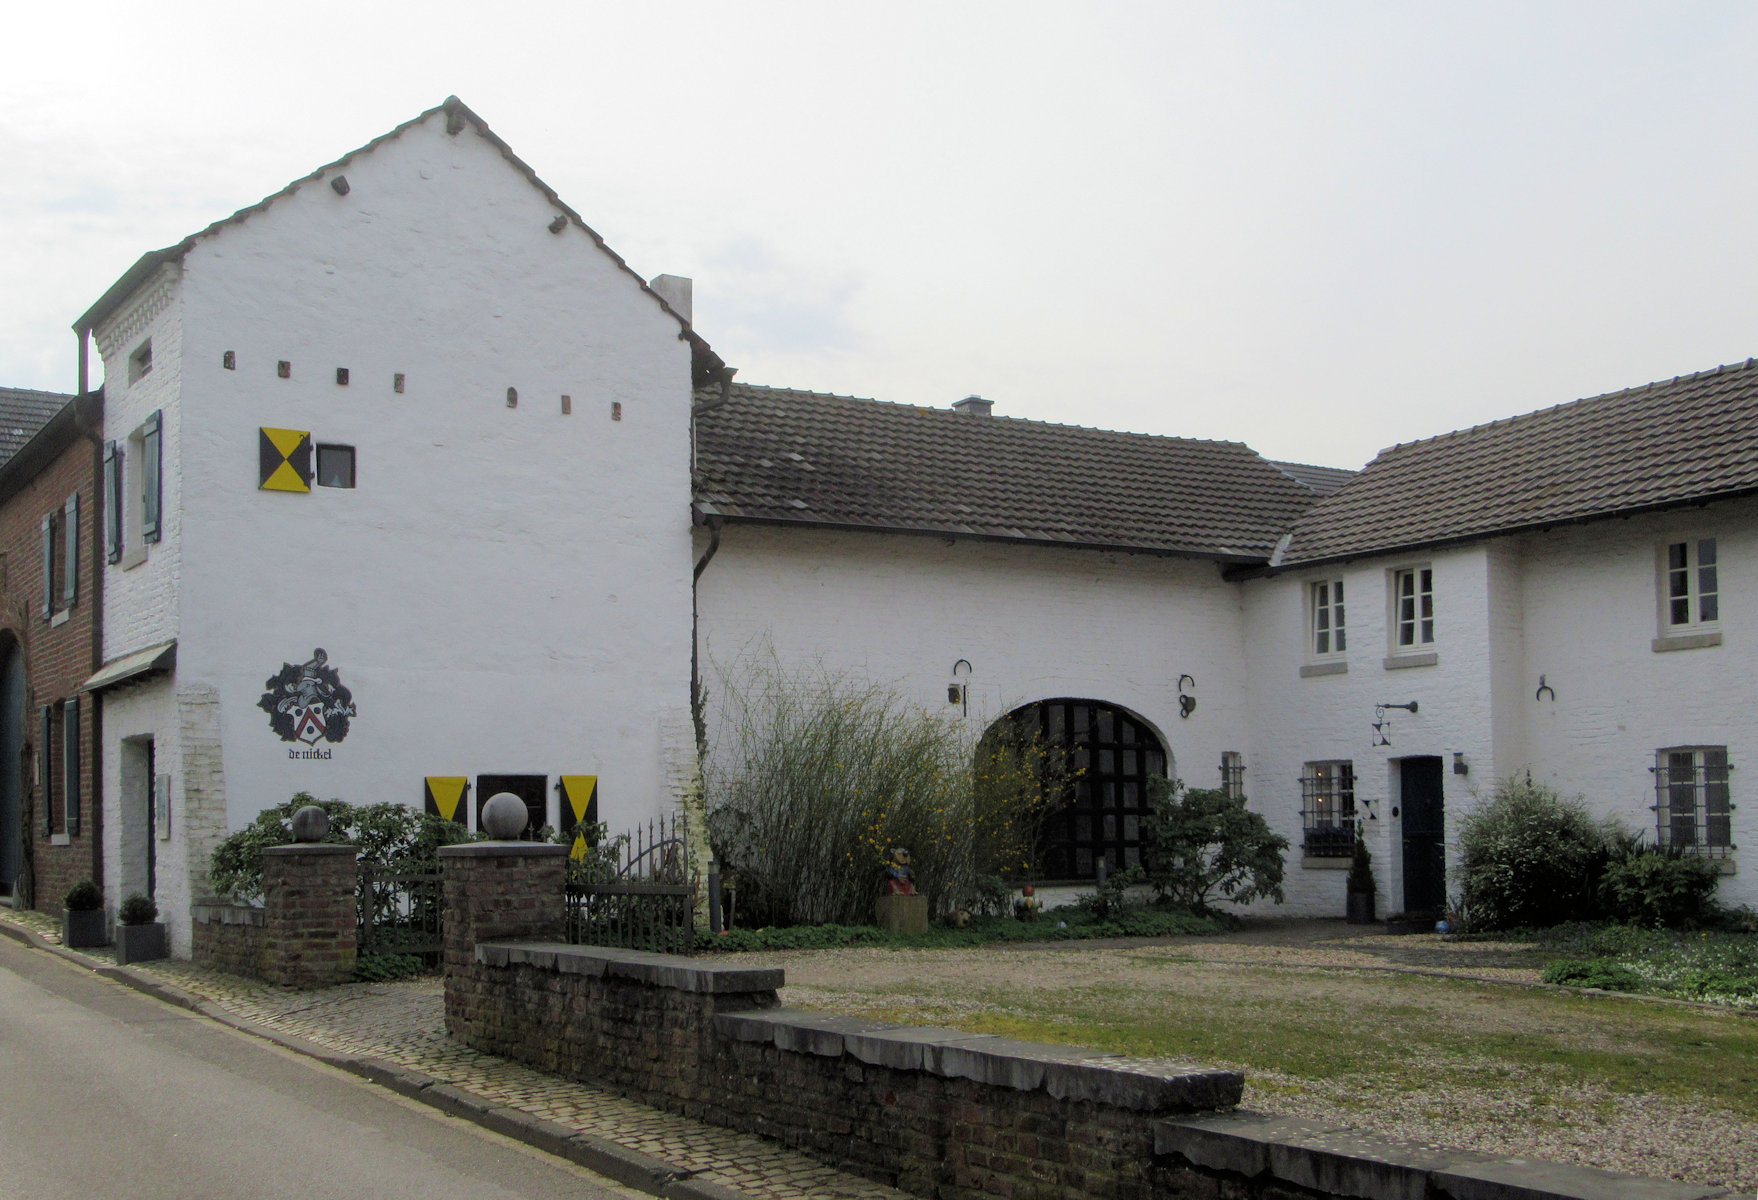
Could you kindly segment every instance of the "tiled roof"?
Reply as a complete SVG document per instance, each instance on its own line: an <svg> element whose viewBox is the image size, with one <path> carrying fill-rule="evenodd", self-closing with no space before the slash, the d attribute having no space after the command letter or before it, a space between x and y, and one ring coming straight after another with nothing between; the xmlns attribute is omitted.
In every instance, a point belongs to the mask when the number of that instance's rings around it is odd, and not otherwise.
<svg viewBox="0 0 1758 1200"><path fill-rule="evenodd" d="M1244 561L1264 561L1314 494L1243 444L1123 433L734 383L724 404L717 389L697 393L698 510L731 519L954 534L1032 542L1125 548Z"/></svg>
<svg viewBox="0 0 1758 1200"><path fill-rule="evenodd" d="M70 395L41 391L0 387L0 465L12 458L62 408L74 398Z"/></svg>
<svg viewBox="0 0 1758 1200"><path fill-rule="evenodd" d="M1271 464L1306 487L1317 496L1326 496L1339 489L1358 473L1352 470L1300 463L1272 460Z"/></svg>
<svg viewBox="0 0 1758 1200"><path fill-rule="evenodd" d="M1319 501L1301 518L1281 562L1285 565L1404 549L1758 492L1758 360L1574 402L1388 449L1339 491Z"/></svg>

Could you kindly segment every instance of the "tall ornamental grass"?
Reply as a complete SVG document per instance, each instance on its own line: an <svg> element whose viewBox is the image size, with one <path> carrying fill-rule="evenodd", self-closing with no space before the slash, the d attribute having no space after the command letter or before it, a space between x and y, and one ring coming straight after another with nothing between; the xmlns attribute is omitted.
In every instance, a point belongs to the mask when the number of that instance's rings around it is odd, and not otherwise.
<svg viewBox="0 0 1758 1200"><path fill-rule="evenodd" d="M708 765L709 825L717 856L736 881L741 925L870 924L892 847L909 850L915 889L928 896L933 913L972 904L977 896L1006 886L996 881L1028 871L1045 793L1036 773L1040 755L1033 741L1001 736L978 762L977 747L961 725L905 700L889 687L819 668L793 674L773 662L745 662L722 676L739 680L725 689L720 735Z"/></svg>

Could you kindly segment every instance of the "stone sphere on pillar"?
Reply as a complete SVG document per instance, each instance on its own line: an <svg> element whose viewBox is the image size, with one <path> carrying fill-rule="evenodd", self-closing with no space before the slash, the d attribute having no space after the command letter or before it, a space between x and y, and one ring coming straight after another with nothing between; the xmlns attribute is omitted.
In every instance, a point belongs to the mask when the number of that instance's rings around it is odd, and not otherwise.
<svg viewBox="0 0 1758 1200"><path fill-rule="evenodd" d="M327 813L318 805L307 805L296 811L291 820L294 841L300 843L312 843L321 842L330 830L331 822Z"/></svg>
<svg viewBox="0 0 1758 1200"><path fill-rule="evenodd" d="M501 792L490 797L482 809L479 823L481 830L493 839L503 841L516 839L526 828L529 818L529 812L523 799L511 792Z"/></svg>

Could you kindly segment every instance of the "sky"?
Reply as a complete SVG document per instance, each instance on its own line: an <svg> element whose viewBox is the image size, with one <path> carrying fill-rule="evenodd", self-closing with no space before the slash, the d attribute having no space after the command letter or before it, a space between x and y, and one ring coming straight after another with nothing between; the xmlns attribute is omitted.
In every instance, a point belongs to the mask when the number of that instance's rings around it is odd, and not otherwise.
<svg viewBox="0 0 1758 1200"><path fill-rule="evenodd" d="M943 407L971 393L992 399L997 415L1247 443L1269 457L1357 468L1384 446L1758 355L1758 12L1752 3L1473 2L851 3L481 4L104 2L12 9L0 89L0 385L68 391L76 384L73 321L143 252L171 244L457 93L640 273L692 276L697 329L745 381Z"/></svg>

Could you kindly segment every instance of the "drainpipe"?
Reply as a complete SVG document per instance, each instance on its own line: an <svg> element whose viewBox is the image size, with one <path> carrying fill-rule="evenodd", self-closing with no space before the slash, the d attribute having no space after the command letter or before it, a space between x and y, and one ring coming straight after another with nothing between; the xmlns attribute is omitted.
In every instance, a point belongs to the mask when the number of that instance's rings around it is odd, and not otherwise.
<svg viewBox="0 0 1758 1200"><path fill-rule="evenodd" d="M699 762L706 754L706 723L699 668L699 610L698 605L699 579L719 550L724 519L717 515L702 518L710 532L710 543L694 567L692 582L692 615L691 708Z"/></svg>
<svg viewBox="0 0 1758 1200"><path fill-rule="evenodd" d="M94 673L102 667L103 595L106 561L104 532L108 515L103 510L103 471L104 437L102 391L94 395L84 390L87 382L86 339L81 335L81 391L78 403L91 406L81 412L83 433L93 446L92 468L93 498L91 509L96 519L90 522L92 546L89 597L91 655L89 668ZM91 779L89 811L91 846L91 877L100 889L104 889L104 821L102 777L102 693L88 693L92 747L90 756L81 756Z"/></svg>

